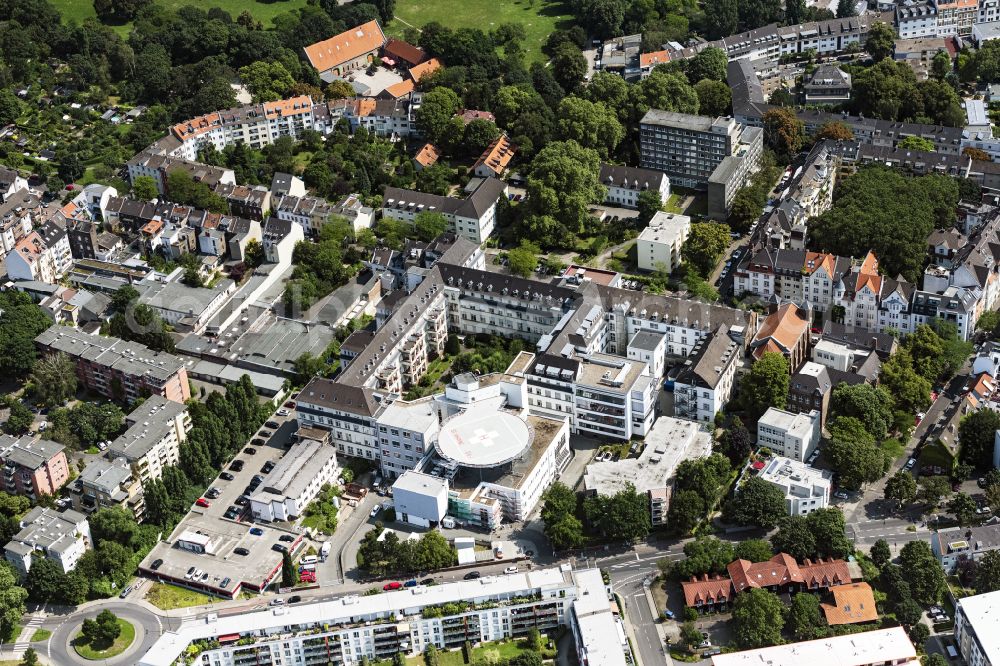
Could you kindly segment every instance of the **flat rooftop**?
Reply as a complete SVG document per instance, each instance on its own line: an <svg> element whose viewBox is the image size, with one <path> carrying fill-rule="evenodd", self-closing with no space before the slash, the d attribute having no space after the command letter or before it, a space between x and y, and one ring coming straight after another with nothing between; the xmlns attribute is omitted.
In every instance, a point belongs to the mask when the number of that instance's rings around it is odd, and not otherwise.
<svg viewBox="0 0 1000 666"><path fill-rule="evenodd" d="M712 657L712 666L801 666L805 664L828 666L860 666L868 664L894 663L898 666L915 666L919 664L914 647L902 627L895 627L890 629L879 630L803 642L793 643L766 648L718 655Z"/></svg>
<svg viewBox="0 0 1000 666"><path fill-rule="evenodd" d="M623 490L627 484L631 484L641 493L668 486L682 460L708 457L711 453L711 437L701 430L698 423L670 417L659 417L645 438L645 447L639 457L610 462L594 463L587 465L584 480L584 489L609 496Z"/></svg>
<svg viewBox="0 0 1000 666"><path fill-rule="evenodd" d="M577 385L583 384L592 387L596 387L606 391L622 393L627 393L644 370L645 364L618 356L606 354L592 354L579 357L580 365L580 371L576 381Z"/></svg>
<svg viewBox="0 0 1000 666"><path fill-rule="evenodd" d="M976 636L985 654L988 663L996 664L1000 662L1000 634L997 630L1000 625L1000 591L961 598L958 605L976 631Z"/></svg>
<svg viewBox="0 0 1000 666"><path fill-rule="evenodd" d="M471 405L469 409L446 420L440 430L436 444L437 451L443 457L464 467L487 468L504 464L521 455L532 443L533 433L524 420L509 412Z"/></svg>
<svg viewBox="0 0 1000 666"><path fill-rule="evenodd" d="M692 131L711 133L714 125L720 128L727 127L734 119L720 116L714 119L710 117L666 111L657 109L649 109L641 120L641 124L651 124L675 127Z"/></svg>

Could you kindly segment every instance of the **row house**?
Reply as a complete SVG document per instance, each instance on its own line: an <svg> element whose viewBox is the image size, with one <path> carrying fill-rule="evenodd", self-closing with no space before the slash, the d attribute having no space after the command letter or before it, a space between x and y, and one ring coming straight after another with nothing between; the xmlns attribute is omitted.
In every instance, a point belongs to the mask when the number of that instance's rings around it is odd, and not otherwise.
<svg viewBox="0 0 1000 666"><path fill-rule="evenodd" d="M356 232L371 226L374 216L374 211L371 207L365 206L359 194L350 194L338 203L334 204L323 199L307 196L281 196L274 204L273 214L279 219L294 222L301 226L306 236L314 238L333 215L345 218Z"/></svg>
<svg viewBox="0 0 1000 666"><path fill-rule="evenodd" d="M15 245L13 250L7 253L5 262L8 276L15 280L31 280L55 284L72 266L72 254L66 231L50 220L37 229L24 236Z"/></svg>
<svg viewBox="0 0 1000 666"><path fill-rule="evenodd" d="M486 178L468 185L464 198L450 197L391 187L385 188L382 210L383 217L413 224L418 214L426 212L442 214L449 223L449 232L468 239L474 243L481 244L491 235L496 225L498 201L508 193L506 183L495 178Z"/></svg>
<svg viewBox="0 0 1000 666"><path fill-rule="evenodd" d="M11 252L19 241L30 233L32 229L35 215L40 210L41 202L36 196L23 189L6 197L0 207L0 246L4 253Z"/></svg>
<svg viewBox="0 0 1000 666"><path fill-rule="evenodd" d="M214 190L216 194L226 200L231 213L236 216L262 222L265 215L271 208L271 192L261 187L252 187L220 183Z"/></svg>

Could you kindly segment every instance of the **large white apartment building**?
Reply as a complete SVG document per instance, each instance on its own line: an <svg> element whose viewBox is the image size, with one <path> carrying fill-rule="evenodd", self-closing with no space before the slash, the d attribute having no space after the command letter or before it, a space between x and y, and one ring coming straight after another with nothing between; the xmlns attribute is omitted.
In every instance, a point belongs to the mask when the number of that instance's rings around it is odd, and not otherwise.
<svg viewBox="0 0 1000 666"><path fill-rule="evenodd" d="M327 445L326 436L318 440L306 437L291 445L290 450L283 455L261 483L260 489L250 497L250 509L255 519L268 522L293 520L303 515L306 508L316 497L324 485L335 483L339 470L335 448Z"/></svg>
<svg viewBox="0 0 1000 666"><path fill-rule="evenodd" d="M112 442L108 450L109 457L113 459L120 457L128 461L139 479L148 481L160 478L165 467L176 465L179 460L179 446L186 438L192 427L186 404L163 398L158 395L152 395L126 417L126 431Z"/></svg>
<svg viewBox="0 0 1000 666"><path fill-rule="evenodd" d="M505 183L495 178L487 178L476 181L472 181L466 189L464 198L450 197L391 187L384 188L382 216L412 224L418 214L425 212L442 214L449 223L451 232L478 244L482 243L489 237L496 225L496 207L500 198L506 196L507 188Z"/></svg>
<svg viewBox="0 0 1000 666"><path fill-rule="evenodd" d="M787 512L791 515L805 515L819 509L825 508L829 505L832 482L832 475L829 471L816 469L798 461L781 456L774 456L768 462L764 469L760 471L759 478L777 487L784 493Z"/></svg>
<svg viewBox="0 0 1000 666"><path fill-rule="evenodd" d="M939 35L938 16L938 8L932 0L906 0L901 4L897 5L895 9L895 17L897 29L901 39L909 39L925 37L935 37Z"/></svg>
<svg viewBox="0 0 1000 666"><path fill-rule="evenodd" d="M459 648L467 641L475 643L525 636L532 629L550 631L569 626L576 642L585 647L593 665L624 666L634 659L610 609L610 593L597 570L576 571L564 566L503 576L485 576L476 580L417 587L375 595L348 595L328 601L293 605L278 612L263 610L231 615L212 615L208 621L188 623L175 631L165 632L137 662L139 666L164 666L174 663L194 641L217 640L219 645L200 652L201 661L212 666L235 666L249 661L288 664L340 663L355 666L363 660L386 660L398 652L419 656L430 643L441 649Z"/></svg>
<svg viewBox="0 0 1000 666"><path fill-rule="evenodd" d="M794 413L771 407L760 418L757 425L757 442L759 446L766 447L776 454L799 462L807 460L817 448L821 435L821 416L819 411L813 410L808 413Z"/></svg>
<svg viewBox="0 0 1000 666"><path fill-rule="evenodd" d="M1000 662L1000 635L997 631L997 618L1000 613L1000 592L992 592L965 597L958 600L955 612L954 636L962 658L968 666L997 666Z"/></svg>
<svg viewBox="0 0 1000 666"><path fill-rule="evenodd" d="M712 666L749 666L753 664L772 664L776 666L790 666L802 664L836 664L840 666L918 666L921 662L912 643L903 627L893 627L802 642L790 643L758 649L716 655L712 657Z"/></svg>
<svg viewBox="0 0 1000 666"><path fill-rule="evenodd" d="M611 206L630 208L637 208L639 195L646 190L656 192L662 204L666 204L670 195L670 180L664 173L655 170L602 163L600 167L599 177L601 184L608 190L604 202Z"/></svg>
<svg viewBox="0 0 1000 666"><path fill-rule="evenodd" d="M641 231L636 241L636 249L637 265L640 270L670 273L680 266L682 259L681 250L690 232L691 220L689 216L659 211L652 218L646 228Z"/></svg>
<svg viewBox="0 0 1000 666"><path fill-rule="evenodd" d="M685 359L679 373L674 380L674 409L677 416L705 423L713 423L716 415L723 410L731 397L742 351L740 344L729 335L729 327L723 324L708 337L701 340L696 344L689 358Z"/></svg>
<svg viewBox="0 0 1000 666"><path fill-rule="evenodd" d="M79 560L88 549L92 547L92 540L88 521L84 515L71 509L60 512L44 507L36 506L19 520L20 531L4 546L4 556L20 573L27 575L31 568L33 559L37 557L44 557L58 564L63 572L67 573L75 568Z"/></svg>

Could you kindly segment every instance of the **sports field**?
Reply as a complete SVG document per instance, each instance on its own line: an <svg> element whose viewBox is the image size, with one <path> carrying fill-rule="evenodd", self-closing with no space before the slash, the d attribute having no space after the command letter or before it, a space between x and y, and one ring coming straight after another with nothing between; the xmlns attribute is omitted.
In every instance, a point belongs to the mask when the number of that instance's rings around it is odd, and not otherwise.
<svg viewBox="0 0 1000 666"><path fill-rule="evenodd" d="M548 0L398 0L395 9L395 19L387 32L399 36L407 26L420 27L427 23L435 21L452 28L477 28L488 31L503 23L519 23L524 26L527 36L525 46L528 63L545 59L541 49L552 30L571 27L573 18L565 3Z"/></svg>

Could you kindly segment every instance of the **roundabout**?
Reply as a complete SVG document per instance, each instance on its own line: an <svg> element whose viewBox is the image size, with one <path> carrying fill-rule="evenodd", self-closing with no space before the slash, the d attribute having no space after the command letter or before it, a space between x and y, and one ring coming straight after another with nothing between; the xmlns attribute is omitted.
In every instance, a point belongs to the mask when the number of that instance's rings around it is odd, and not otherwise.
<svg viewBox="0 0 1000 666"><path fill-rule="evenodd" d="M139 659L152 645L166 627L161 625L161 618L139 605L120 602L107 602L91 606L85 610L79 610L60 617L58 625L51 628L52 634L42 646L36 646L37 650L45 655L52 664L105 664L112 666L138 663ZM116 615L120 623L122 633L108 646L83 643L80 639L84 620L95 620L100 613L106 609Z"/></svg>
<svg viewBox="0 0 1000 666"><path fill-rule="evenodd" d="M114 617L110 623L111 630L117 635L111 636L89 637L85 635L86 629L81 623L81 630L72 641L73 648L77 654L85 659L93 661L110 659L119 655L126 651L135 641L136 630L134 625L126 620ZM102 630L107 628L102 626Z"/></svg>

